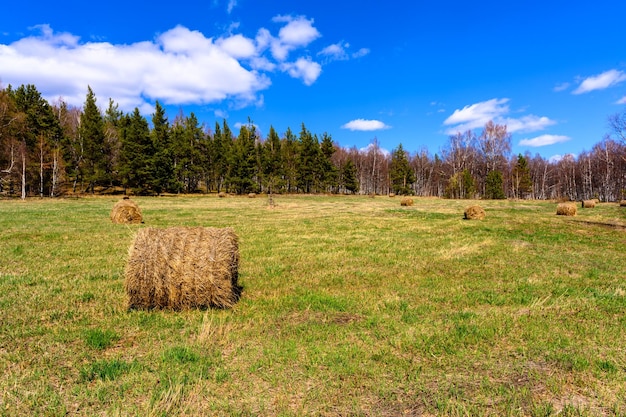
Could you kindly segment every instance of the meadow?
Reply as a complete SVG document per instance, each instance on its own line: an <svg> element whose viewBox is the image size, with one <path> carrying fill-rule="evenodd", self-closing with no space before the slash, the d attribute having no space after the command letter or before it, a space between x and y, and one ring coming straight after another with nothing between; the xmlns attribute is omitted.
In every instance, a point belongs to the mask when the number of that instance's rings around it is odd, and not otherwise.
<svg viewBox="0 0 626 417"><path fill-rule="evenodd" d="M579 209L576 217L556 216L556 203L541 201L477 201L416 198L413 206L401 207L399 197L276 196L273 210L264 196L219 198L212 196L134 198L144 212L144 225L113 225L108 216L118 197L0 200L0 415L93 416L441 416L626 416L626 207L604 202L592 209ZM231 310L127 311L123 269L135 231L148 227L191 226L233 227L239 238L241 299ZM463 220L463 208L478 203L487 211L485 220Z"/></svg>

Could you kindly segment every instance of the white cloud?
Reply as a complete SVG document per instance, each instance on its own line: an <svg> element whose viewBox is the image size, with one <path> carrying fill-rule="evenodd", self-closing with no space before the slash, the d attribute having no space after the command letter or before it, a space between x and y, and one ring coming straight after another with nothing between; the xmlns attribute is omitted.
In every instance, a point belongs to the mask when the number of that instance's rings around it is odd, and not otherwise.
<svg viewBox="0 0 626 417"><path fill-rule="evenodd" d="M497 124L506 125L508 133L521 132L529 132L542 130L548 126L557 123L545 116L527 115L517 118L509 117L505 116L510 113L510 109L508 105L509 99L507 98L499 99L495 98L486 101L468 105L459 110L455 110L444 122L444 126L451 126L446 131L447 134L454 134L458 132L463 132L484 127L487 122L492 121Z"/></svg>
<svg viewBox="0 0 626 417"><path fill-rule="evenodd" d="M364 147L359 149L359 152L366 154L370 152L375 149L376 149L382 154L387 157L391 155L390 151L384 148L382 148L372 143L371 143Z"/></svg>
<svg viewBox="0 0 626 417"><path fill-rule="evenodd" d="M563 91L569 88L570 87L570 83L569 82L566 82L558 84L553 88L553 91L558 92Z"/></svg>
<svg viewBox="0 0 626 417"><path fill-rule="evenodd" d="M321 65L318 63L313 61L309 58L300 58L296 61L291 63L285 63L281 64L281 69L292 77L295 78L302 79L305 85L312 85L321 74Z"/></svg>
<svg viewBox="0 0 626 417"><path fill-rule="evenodd" d="M623 97L616 102L616 104L626 104L626 96Z"/></svg>
<svg viewBox="0 0 626 417"><path fill-rule="evenodd" d="M229 101L240 107L262 103L263 98L260 92L271 85L270 75L277 70L281 70L309 85L313 84L323 71L321 65L307 57L294 57L293 62L284 62L287 54L296 52L320 36L312 21L303 17L279 16L273 20L283 24L276 38L266 29L261 27L253 40L240 34L227 34L217 38L207 37L203 33L181 26L177 26L161 34L154 40L125 44L113 44L106 42L84 42L77 36L67 33L56 33L47 25L33 26L34 33L10 44L0 44L0 76L4 85L34 84L46 99L53 101L59 98L75 106L83 105L88 84L104 104L110 96L125 111L132 111L134 107L149 109L156 99L167 105L202 104ZM232 0L228 7L237 5ZM275 54L275 48L284 52Z"/></svg>
<svg viewBox="0 0 626 417"><path fill-rule="evenodd" d="M573 94L581 94L597 90L605 89L618 84L625 80L626 80L626 73L613 69L598 75L589 77L583 80L577 89L573 91Z"/></svg>
<svg viewBox="0 0 626 417"><path fill-rule="evenodd" d="M220 46L224 52L236 59L244 59L253 57L257 55L256 47L253 40L250 39L238 34L225 38L221 38L216 41L216 44Z"/></svg>
<svg viewBox="0 0 626 417"><path fill-rule="evenodd" d="M237 0L229 0L228 3L227 8L227 12L229 15L237 4Z"/></svg>
<svg viewBox="0 0 626 417"><path fill-rule="evenodd" d="M551 163L557 163L565 159L573 161L576 157L576 155L571 153L569 153L564 155L556 154L547 159Z"/></svg>
<svg viewBox="0 0 626 417"><path fill-rule="evenodd" d="M389 129L390 127L383 122L378 120L355 119L341 126L342 128L347 129L354 131L373 131L378 130Z"/></svg>
<svg viewBox="0 0 626 417"><path fill-rule="evenodd" d="M546 146L558 143L562 143L571 140L571 138L567 136L559 135L554 135L546 134L530 139L524 139L520 140L519 145L522 146L539 147Z"/></svg>
<svg viewBox="0 0 626 417"><path fill-rule="evenodd" d="M346 60L349 58L345 48L349 47L349 45L342 42L338 42L340 43L333 44L326 47L319 52L318 51L318 55L324 56L332 60Z"/></svg>
<svg viewBox="0 0 626 417"><path fill-rule="evenodd" d="M352 54L352 57L355 58L359 58L367 55L370 53L370 49L366 48L360 48L360 49Z"/></svg>
<svg viewBox="0 0 626 417"><path fill-rule="evenodd" d="M452 129L456 132L457 130L462 131L483 127L488 121L493 120L509 112L509 107L505 104L509 101L508 97L503 99L493 99L466 106L462 110L457 109L444 121L444 125L457 125Z"/></svg>
<svg viewBox="0 0 626 417"><path fill-rule="evenodd" d="M313 25L313 19L307 19L302 16L295 17L289 16L277 16L273 18L273 22L288 23L279 30L278 37L266 36L270 33L265 31L262 35L264 42L269 43L272 54L275 59L279 61L283 61L287 59L288 54L292 51L300 47L305 47L322 35L319 32Z"/></svg>

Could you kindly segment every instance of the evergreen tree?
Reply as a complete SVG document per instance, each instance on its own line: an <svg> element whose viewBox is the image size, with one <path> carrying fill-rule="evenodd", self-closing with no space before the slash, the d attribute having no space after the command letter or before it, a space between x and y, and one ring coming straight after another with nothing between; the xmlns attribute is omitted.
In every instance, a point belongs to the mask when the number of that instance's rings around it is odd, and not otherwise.
<svg viewBox="0 0 626 417"><path fill-rule="evenodd" d="M412 194L412 190L411 186L415 181L415 176L413 170L410 165L406 153L400 143L398 148L394 149L391 156L390 177L392 191L397 194L403 195Z"/></svg>
<svg viewBox="0 0 626 417"><path fill-rule="evenodd" d="M201 178L203 162L203 154L202 150L204 139L204 134L193 111L189 117L180 116L175 122L171 130L172 150L172 154L174 161L173 169L174 177L171 184L174 191L179 192L191 193L197 190Z"/></svg>
<svg viewBox="0 0 626 417"><path fill-rule="evenodd" d="M503 181L502 174L499 170L494 170L489 172L486 178L485 185L485 199L506 199L503 189Z"/></svg>
<svg viewBox="0 0 626 417"><path fill-rule="evenodd" d="M104 125L104 119L99 109L96 104L96 98L94 93L89 86L80 121L79 134L82 140L84 152L83 153L85 164L84 180L88 183L86 191L91 190L92 194L95 190L94 187L100 183L109 180L107 173L106 153Z"/></svg>
<svg viewBox="0 0 626 417"><path fill-rule="evenodd" d="M131 189L138 194L148 194L152 192L153 176L153 159L155 151L147 120L141 115L138 108L135 108L132 115L123 116L120 121L121 147L120 156L119 173L123 186Z"/></svg>
<svg viewBox="0 0 626 417"><path fill-rule="evenodd" d="M351 193L357 193L359 189L359 186L357 178L357 171L356 167L351 159L348 159L344 165L341 172L342 184L345 190Z"/></svg>
<svg viewBox="0 0 626 417"><path fill-rule="evenodd" d="M111 99L109 99L109 105L104 115L104 132L105 136L104 145L104 152L105 156L104 160L106 176L112 184L120 182L119 171L119 160L121 149L121 141L120 137L121 121L123 114L118 105Z"/></svg>
<svg viewBox="0 0 626 417"><path fill-rule="evenodd" d="M233 135L225 119L223 119L222 125L222 129L217 122L213 137L212 146L213 165L214 167L213 172L214 180L216 183L216 188L219 193L224 188L228 188L228 180L230 176L230 169L233 158Z"/></svg>
<svg viewBox="0 0 626 417"><path fill-rule="evenodd" d="M286 184L286 192L290 193L294 191L297 185L298 159L298 144L296 136L293 133L290 128L287 128L281 146L281 150L283 166L282 172L284 176L284 180Z"/></svg>
<svg viewBox="0 0 626 417"><path fill-rule="evenodd" d="M319 166L321 189L325 191L336 189L338 185L337 180L337 170L332 161L332 157L335 152L335 147L333 142L331 136L326 133L322 134L322 140L320 144L320 151L319 155L320 159L318 166Z"/></svg>
<svg viewBox="0 0 626 417"><path fill-rule="evenodd" d="M233 156L233 163L231 169L230 181L238 194L243 194L253 191L256 162L256 148L257 134L255 126L249 121L248 125L241 126L239 135L234 143Z"/></svg>
<svg viewBox="0 0 626 417"><path fill-rule="evenodd" d="M275 192L275 189L280 187L280 182L282 171L282 165L281 142L279 137L273 126L270 126L268 136L263 145L262 152L262 164L263 180L264 184L267 188L269 193Z"/></svg>
<svg viewBox="0 0 626 417"><path fill-rule="evenodd" d="M313 136L303 123L300 135L299 137L298 148L297 180L298 186L303 192L308 193L313 192L314 190L316 175L319 171L318 163L320 150L317 136Z"/></svg>
<svg viewBox="0 0 626 417"><path fill-rule="evenodd" d="M515 189L515 193L517 198L525 198L532 190L532 180L530 175L530 171L527 160L522 154L518 154L517 162L513 170L512 174Z"/></svg>
<svg viewBox="0 0 626 417"><path fill-rule="evenodd" d="M170 126L163 108L157 100L155 107L155 112L152 118L152 130L151 134L154 151L152 162L152 169L151 188L158 194L167 191L173 191L173 165L172 148L170 138Z"/></svg>

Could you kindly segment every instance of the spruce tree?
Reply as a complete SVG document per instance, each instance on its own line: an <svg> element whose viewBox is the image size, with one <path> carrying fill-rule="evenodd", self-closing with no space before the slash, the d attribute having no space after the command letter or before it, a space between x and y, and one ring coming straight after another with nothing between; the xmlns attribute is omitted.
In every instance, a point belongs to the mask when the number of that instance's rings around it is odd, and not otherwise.
<svg viewBox="0 0 626 417"><path fill-rule="evenodd" d="M394 149L391 156L390 176L392 192L403 195L412 194L411 186L415 181L415 176L405 152L401 144L399 144L398 148Z"/></svg>
<svg viewBox="0 0 626 417"><path fill-rule="evenodd" d="M486 178L485 185L485 199L506 199L503 189L503 182L502 173L497 170L493 170L488 173Z"/></svg>
<svg viewBox="0 0 626 417"><path fill-rule="evenodd" d="M330 135L325 132L322 136L322 140L320 144L319 163L319 172L321 187L323 191L332 191L338 187L337 179L337 170L332 161L332 157L335 152L335 147Z"/></svg>
<svg viewBox="0 0 626 417"><path fill-rule="evenodd" d="M158 194L167 191L173 191L173 163L172 150L170 138L170 126L163 108L157 100L155 107L155 112L152 118L152 130L151 134L154 150L154 154L151 162L152 168L151 188Z"/></svg>
<svg viewBox="0 0 626 417"><path fill-rule="evenodd" d="M319 171L319 166L318 164L320 151L317 136L312 135L303 123L299 138L298 147L297 181L299 187L303 192L308 193L313 192L314 190L316 175Z"/></svg>
<svg viewBox="0 0 626 417"><path fill-rule="evenodd" d="M150 194L152 189L153 177L153 159L155 151L147 120L141 115L138 108L135 108L132 115L127 115L122 118L120 122L121 146L119 172L123 186L130 189L137 194Z"/></svg>
<svg viewBox="0 0 626 417"><path fill-rule="evenodd" d="M357 172L356 167L351 159L348 159L344 165L341 172L341 176L343 188L348 192L353 193L357 193L359 189L359 186L357 178Z"/></svg>
<svg viewBox="0 0 626 417"><path fill-rule="evenodd" d="M107 166L105 141L104 120L103 116L96 104L96 98L94 93L89 86L80 121L79 134L82 139L84 152L85 168L84 176L85 180L88 184L86 190L93 193L96 185L107 180Z"/></svg>

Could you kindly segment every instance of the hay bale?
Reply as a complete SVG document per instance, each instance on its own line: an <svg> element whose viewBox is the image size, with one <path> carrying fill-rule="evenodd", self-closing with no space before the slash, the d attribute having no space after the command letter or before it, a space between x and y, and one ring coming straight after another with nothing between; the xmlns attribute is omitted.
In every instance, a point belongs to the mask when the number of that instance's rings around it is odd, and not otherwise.
<svg viewBox="0 0 626 417"><path fill-rule="evenodd" d="M223 192L219 192L218 195L219 198L225 198L227 197L227 193Z"/></svg>
<svg viewBox="0 0 626 417"><path fill-rule="evenodd" d="M621 208L622 207L626 207L626 200L621 200L619 204Z"/></svg>
<svg viewBox="0 0 626 417"><path fill-rule="evenodd" d="M113 223L120 224L136 224L143 223L143 219L141 211L138 206L135 202L129 199L123 199L115 204L110 214L110 218Z"/></svg>
<svg viewBox="0 0 626 417"><path fill-rule="evenodd" d="M239 258L238 239L232 228L180 227L172 227L163 229L151 228L142 229L137 234L129 250L129 258L125 271L125 288L128 298L128 309L164 309L179 310L197 308L230 308L238 301L241 290L237 283Z"/></svg>
<svg viewBox="0 0 626 417"><path fill-rule="evenodd" d="M576 205L573 203L559 203L557 206L557 210L556 215L574 216L576 215L577 211Z"/></svg>
<svg viewBox="0 0 626 417"><path fill-rule="evenodd" d="M465 210L464 215L464 219L469 220L480 220L484 219L486 214L484 209L481 207L477 205L472 205L474 206L467 207Z"/></svg>
<svg viewBox="0 0 626 417"><path fill-rule="evenodd" d="M249 193L248 196L250 198L256 198L256 193Z"/></svg>
<svg viewBox="0 0 626 417"><path fill-rule="evenodd" d="M413 206L414 202L412 198L404 197L403 197L400 202L401 206Z"/></svg>
<svg viewBox="0 0 626 417"><path fill-rule="evenodd" d="M585 200L583 201L582 202L582 208L595 208L596 204L596 201L594 200Z"/></svg>
<svg viewBox="0 0 626 417"><path fill-rule="evenodd" d="M395 193L389 193L389 197L393 198L394 196L395 198Z"/></svg>

